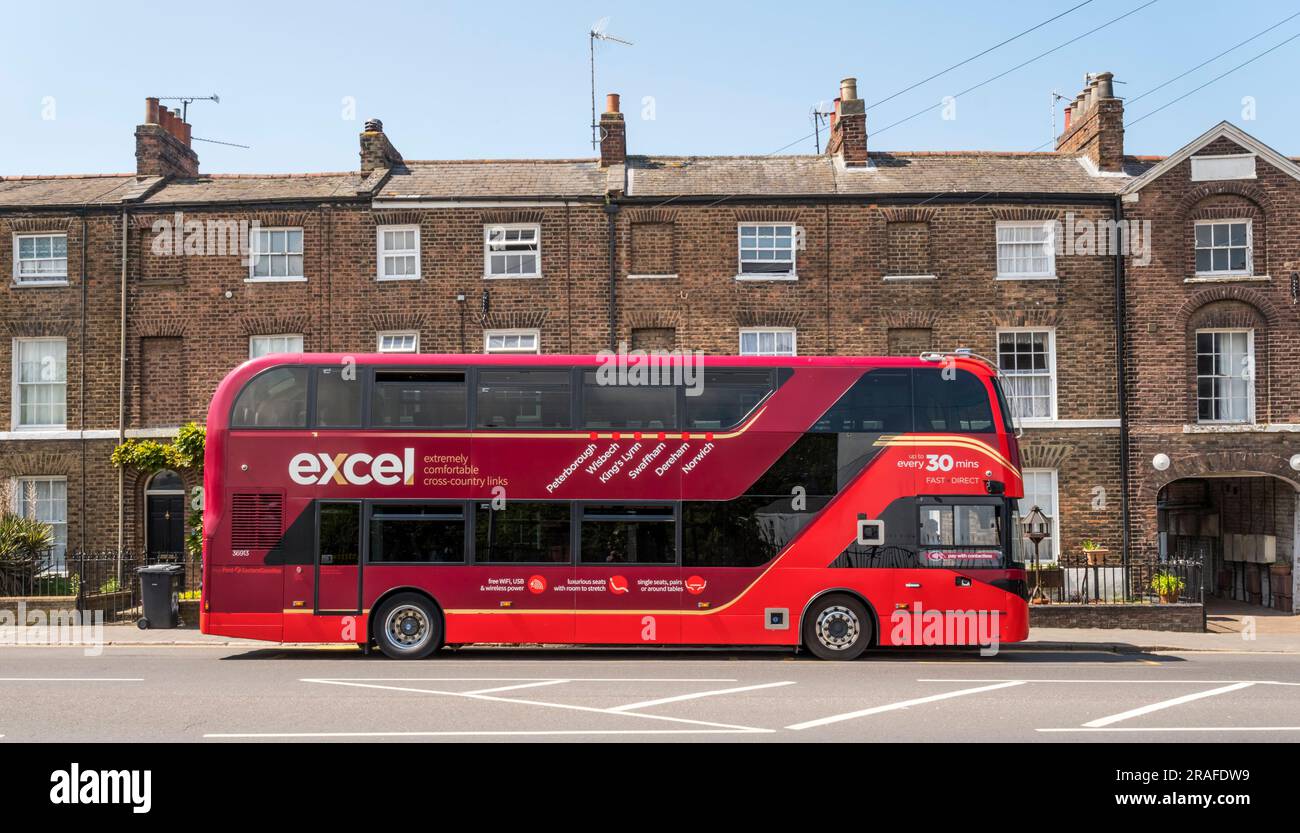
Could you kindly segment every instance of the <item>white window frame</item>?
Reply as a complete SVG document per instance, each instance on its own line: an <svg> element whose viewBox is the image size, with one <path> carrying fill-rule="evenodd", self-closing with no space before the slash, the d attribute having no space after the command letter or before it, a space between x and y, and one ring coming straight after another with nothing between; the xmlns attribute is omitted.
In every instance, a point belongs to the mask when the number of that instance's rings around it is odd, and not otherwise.
<svg viewBox="0 0 1300 833"><path fill-rule="evenodd" d="M68 542L67 536L68 518L68 495L67 484L68 480L67 476L27 475L19 475L10 479L10 483L13 493L11 511L21 516L25 511L25 484L30 482L57 483L64 483L63 509L61 521L41 520L52 527L55 557L51 562L52 572L66 574L66 557ZM62 531L62 542L58 541ZM61 546L63 552L57 552Z"/></svg>
<svg viewBox="0 0 1300 833"><path fill-rule="evenodd" d="M521 329L493 329L484 331L483 349L485 354L498 355L537 355L541 353L540 330L527 328ZM534 349L528 350L519 348L513 349L507 348L491 349L490 341L493 336L531 336L534 340Z"/></svg>
<svg viewBox="0 0 1300 833"><path fill-rule="evenodd" d="M748 327L739 329L738 348L738 356L767 356L772 357L797 356L797 330L793 327ZM743 348L746 335L755 335L760 341L763 334L783 335L789 333L791 342L791 352L787 353L779 352L764 352L760 350L755 352L745 352Z"/></svg>
<svg viewBox="0 0 1300 833"><path fill-rule="evenodd" d="M23 232L12 234L13 260L12 278L14 286L56 286L68 284L68 265L67 232ZM24 276L21 272L21 264L23 260L20 256L20 240L37 238L63 238L65 254L62 259L64 268L62 273L46 273L33 276ZM28 260L56 261L61 258L49 257L51 258L32 258Z"/></svg>
<svg viewBox="0 0 1300 833"><path fill-rule="evenodd" d="M1028 479L1029 475L1050 475L1053 505L1048 508L1039 504L1040 510L1051 519L1052 558L1043 558L1040 545L1040 564L1057 564L1061 555L1061 535L1059 469L1043 467L1027 468L1022 470L1022 479ZM1027 563L1033 558L1033 545L1024 535L1023 530L1017 530L1016 534L1022 539L1022 551ZM1019 510L1019 517L1022 521L1033 507L1027 498L1021 498L1017 501Z"/></svg>
<svg viewBox="0 0 1300 833"><path fill-rule="evenodd" d="M483 243L484 256L483 269L484 278L490 280L529 279L542 277L542 231L540 223L515 223L511 224L484 224ZM528 273L493 273L491 267L491 257L493 253L509 253L510 249L500 249L494 250L491 235L493 230L532 230L534 234L535 271Z"/></svg>
<svg viewBox="0 0 1300 833"><path fill-rule="evenodd" d="M1057 278L1055 256L1055 221L1031 220L1017 220L1015 221L997 221L995 228L995 260L996 280L1052 280ZM1047 239L1042 244L1046 250L1047 270L1040 272L1003 272L1002 265L1001 248L1005 245L1027 245L1023 242L1012 241L1004 243L1000 238L1000 231L1013 228L1024 228L1047 229Z"/></svg>
<svg viewBox="0 0 1300 833"><path fill-rule="evenodd" d="M1196 277L1250 277L1254 275L1253 264L1253 221L1249 218L1233 218L1229 219L1199 220L1194 222L1193 233L1193 259L1200 248L1196 241L1196 229L1202 226L1211 227L1211 245L1207 248L1212 252L1216 249L1226 249L1230 251L1235 246L1213 246L1213 226L1218 225L1245 224L1246 228L1246 238L1245 249L1246 261L1244 270L1234 270L1230 268L1226 270L1202 270L1196 267L1195 272Z"/></svg>
<svg viewBox="0 0 1300 833"><path fill-rule="evenodd" d="M376 348L377 353L396 354L412 354L419 353L419 333L416 331L381 331L376 334L377 341ZM384 338L405 338L410 336L413 340L413 347L409 350L384 349Z"/></svg>
<svg viewBox="0 0 1300 833"><path fill-rule="evenodd" d="M305 347L304 336L300 333L280 333L276 334L261 334L249 336L249 356L250 360L259 357L254 355L254 345L257 339L283 339L298 338L301 348L297 351L282 351L285 352L305 352ZM275 352L262 354L263 355L271 355Z"/></svg>
<svg viewBox="0 0 1300 833"><path fill-rule="evenodd" d="M1246 407L1247 413L1244 419L1202 419L1200 415L1200 402L1199 387L1202 378L1232 378L1218 375L1204 376L1199 373L1199 346L1194 343L1195 356L1198 365L1196 369L1196 424L1207 425L1250 425L1256 423L1256 385L1255 333L1254 329L1236 328L1205 328L1194 331L1197 343L1201 334L1246 334L1246 354L1248 361L1242 377L1246 382Z"/></svg>
<svg viewBox="0 0 1300 833"><path fill-rule="evenodd" d="M798 280L797 266L799 241L799 231L797 223L787 222L739 222L737 226L737 266L736 279L764 281L769 280ZM788 228L791 238L789 268L787 272L745 272L743 255L745 250L743 243L745 228L759 228L765 226ZM775 263L783 263L787 261L771 261Z"/></svg>
<svg viewBox="0 0 1300 833"><path fill-rule="evenodd" d="M1002 334L1029 333L1047 333L1046 355L1049 367L1047 374L1050 386L1050 415L1046 417L1025 417L1015 412L1015 400L1008 384L1003 383L1003 390L1013 414L1014 424L1031 427L1056 421L1059 417L1058 403L1059 373L1056 344L1056 331L1055 327L1028 326L1024 327L1002 327L997 329L995 356L1000 376L1004 378L1027 374L1019 374L1001 369L1001 338Z"/></svg>
<svg viewBox="0 0 1300 833"><path fill-rule="evenodd" d="M305 276L305 233L302 227L284 226L280 227L259 227L249 231L249 253L248 276L244 282L255 283L304 282L308 279ZM303 260L302 275L266 276L255 276L255 270L259 255L265 255L271 257L290 257L296 254ZM258 250L262 233L273 233L275 232L298 232L301 240L301 251L295 253L287 250L284 254L276 253L263 253Z"/></svg>
<svg viewBox="0 0 1300 833"><path fill-rule="evenodd" d="M376 240L377 264L377 281L419 280L422 276L420 226L409 224L407 225L381 225L377 227ZM384 246L384 236L386 232L409 232L414 232L414 249L406 249L391 251L387 251ZM386 273L386 263L388 257L407 257L414 256L415 266L414 274L408 275L391 275Z"/></svg>
<svg viewBox="0 0 1300 833"><path fill-rule="evenodd" d="M62 337L19 337L13 339L11 345L11 425L14 431L34 432L66 430L67 420L67 339ZM45 382L25 383L29 385L46 384L61 384L63 389L63 407L64 419L63 423L39 424L25 424L21 422L22 389L23 385L20 381L20 345L37 342L60 343L64 345L64 378L62 382Z"/></svg>

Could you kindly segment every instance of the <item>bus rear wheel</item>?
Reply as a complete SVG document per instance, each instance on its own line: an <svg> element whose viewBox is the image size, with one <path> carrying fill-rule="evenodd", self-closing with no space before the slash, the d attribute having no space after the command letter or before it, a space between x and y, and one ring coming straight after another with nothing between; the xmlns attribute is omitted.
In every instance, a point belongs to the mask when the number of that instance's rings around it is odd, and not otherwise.
<svg viewBox="0 0 1300 833"><path fill-rule="evenodd" d="M864 605L857 599L847 595L831 594L817 600L807 613L803 622L803 642L810 652L822 660L852 660L858 658L870 644L872 637L872 621Z"/></svg>
<svg viewBox="0 0 1300 833"><path fill-rule="evenodd" d="M375 639L380 649L386 656L396 659L421 659L429 656L441 646L442 636L441 619L438 612L426 597L413 593L400 593L386 601L377 613L374 622Z"/></svg>

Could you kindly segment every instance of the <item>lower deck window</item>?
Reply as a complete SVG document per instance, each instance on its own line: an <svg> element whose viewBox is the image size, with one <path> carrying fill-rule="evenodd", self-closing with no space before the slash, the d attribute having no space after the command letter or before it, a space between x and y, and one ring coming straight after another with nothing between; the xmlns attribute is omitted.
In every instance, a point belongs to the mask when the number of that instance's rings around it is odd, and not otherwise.
<svg viewBox="0 0 1300 833"><path fill-rule="evenodd" d="M373 563L452 563L464 561L465 543L464 509L458 505L416 504L378 504L371 507L369 561Z"/></svg>
<svg viewBox="0 0 1300 833"><path fill-rule="evenodd" d="M480 563L570 563L571 512L569 503L524 503L510 500L504 508L493 509L490 503L477 503L475 515L476 561Z"/></svg>
<svg viewBox="0 0 1300 833"><path fill-rule="evenodd" d="M1000 519L995 505L949 505L945 506L930 505L921 507L921 545L926 546L978 547L1001 547Z"/></svg>
<svg viewBox="0 0 1300 833"><path fill-rule="evenodd" d="M644 564L676 564L676 528L673 506L645 506L607 505L609 506L585 506L581 529L581 561L585 564L608 564L621 563Z"/></svg>

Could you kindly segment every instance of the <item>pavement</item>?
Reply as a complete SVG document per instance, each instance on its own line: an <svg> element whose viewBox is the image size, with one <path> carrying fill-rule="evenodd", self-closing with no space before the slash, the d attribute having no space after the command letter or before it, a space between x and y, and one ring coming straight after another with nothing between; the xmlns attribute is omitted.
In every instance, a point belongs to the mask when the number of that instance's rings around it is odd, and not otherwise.
<svg viewBox="0 0 1300 833"><path fill-rule="evenodd" d="M1291 656L1213 651L1132 653L1025 645L989 658L967 649L895 649L871 651L859 662L824 662L786 651L760 650L469 648L446 652L424 662L395 662L348 647L207 644L114 644L90 656L77 647L0 647L0 697L15 706L0 711L0 743L40 741L88 742L371 741L820 741L1223 742L1300 740L1300 664Z"/></svg>

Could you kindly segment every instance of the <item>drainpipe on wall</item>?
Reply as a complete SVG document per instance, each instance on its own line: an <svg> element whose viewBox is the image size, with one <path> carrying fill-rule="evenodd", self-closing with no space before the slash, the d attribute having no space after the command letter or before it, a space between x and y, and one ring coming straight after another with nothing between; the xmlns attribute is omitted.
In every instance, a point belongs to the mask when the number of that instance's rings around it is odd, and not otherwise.
<svg viewBox="0 0 1300 833"><path fill-rule="evenodd" d="M1122 565L1127 568L1130 562L1131 535L1130 486L1129 464L1130 460L1129 425L1126 390L1126 302L1125 255L1124 251L1113 252L1114 262L1116 333L1116 384L1120 422L1120 474L1122 494ZM1114 198L1114 219L1119 229L1123 229L1123 207L1121 195ZM1125 233L1116 235L1116 240L1130 241L1131 237Z"/></svg>
<svg viewBox="0 0 1300 833"><path fill-rule="evenodd" d="M119 409L118 441L119 445L125 441L126 399L127 270L129 232L128 221L130 216L124 207L121 217L121 264L119 318ZM122 553L124 546L124 528L125 516L124 493L124 467L118 467L117 499L118 505L116 574L120 587L122 580Z"/></svg>
<svg viewBox="0 0 1300 833"><path fill-rule="evenodd" d="M80 445L80 549L84 553L86 549L87 535L87 452L85 435L86 425L86 354L88 289L87 284L87 241L88 227L85 205L80 211L81 229L81 263L80 267L81 297L79 349L79 427L81 434Z"/></svg>
<svg viewBox="0 0 1300 833"><path fill-rule="evenodd" d="M617 203L608 203L603 207L608 219L609 289L609 349L613 352L617 352L618 348L617 339L616 288L617 272L616 249L616 216L620 207Z"/></svg>

